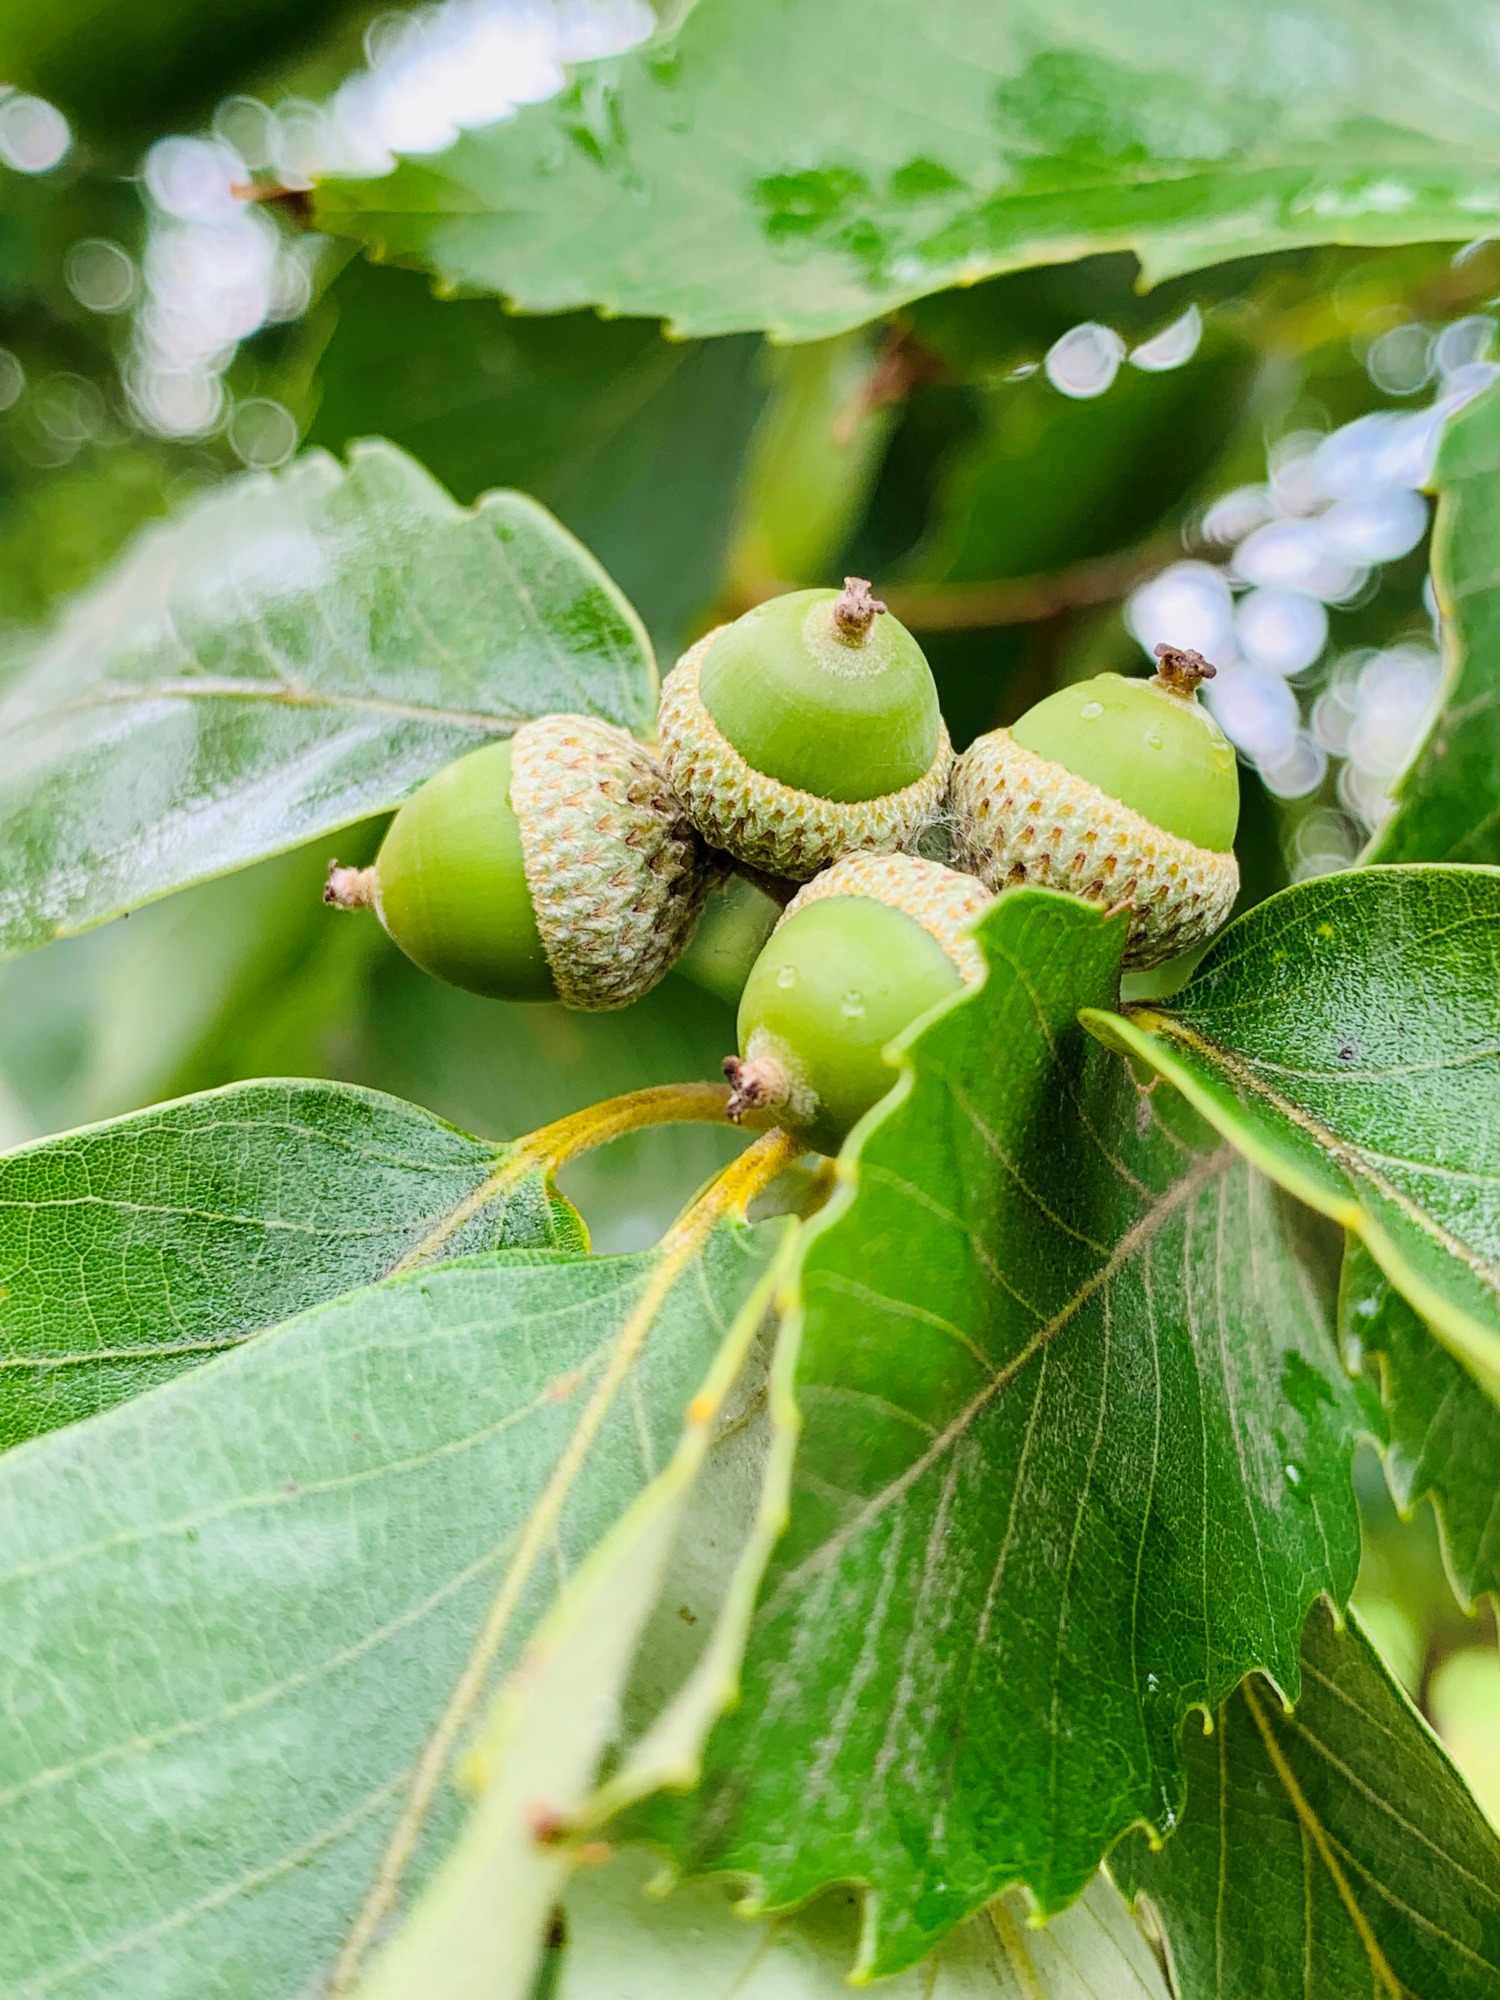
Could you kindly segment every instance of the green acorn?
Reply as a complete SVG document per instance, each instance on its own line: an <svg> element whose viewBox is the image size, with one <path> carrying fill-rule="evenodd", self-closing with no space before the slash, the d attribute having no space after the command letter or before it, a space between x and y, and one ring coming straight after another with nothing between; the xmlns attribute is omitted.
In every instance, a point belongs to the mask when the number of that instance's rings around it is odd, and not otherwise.
<svg viewBox="0 0 1500 2000"><path fill-rule="evenodd" d="M341 908L372 907L398 947L425 971L470 991L511 1000L559 1000L570 1009L599 1010L625 1007L656 985L688 942L708 888L717 878L653 756L626 731L588 716L563 714L527 722L509 739L472 752L436 774L396 814L373 866L362 871L331 866L324 899Z"/></svg>
<svg viewBox="0 0 1500 2000"><path fill-rule="evenodd" d="M969 928L993 898L978 880L916 856L848 856L809 882L792 900L749 974L738 1012L739 1053L723 1065L732 1087L729 1116L761 1126L780 1125L805 1134L812 1149L835 1152L856 1122L889 1090L897 1074L885 1055L888 1044L919 1016L983 976L984 963Z"/></svg>
<svg viewBox="0 0 1500 2000"><path fill-rule="evenodd" d="M953 758L930 669L918 644L860 579L847 579L844 591L807 590L776 597L709 634L682 657L663 686L659 718L660 753L671 786L708 843L771 875L802 881L852 851L892 852L905 848L938 812Z"/></svg>
<svg viewBox="0 0 1500 2000"><path fill-rule="evenodd" d="M1061 890L1110 906L1129 906L1132 913L1123 964L1133 970L1156 965L1211 937L1225 922L1238 892L1239 870L1232 848L1240 804L1235 752L1197 698L1198 684L1216 671L1199 653L1158 645L1159 672L1148 682L1107 673L1048 695L1013 726L979 737L956 762L950 792L951 858L996 889L1024 882Z"/></svg>

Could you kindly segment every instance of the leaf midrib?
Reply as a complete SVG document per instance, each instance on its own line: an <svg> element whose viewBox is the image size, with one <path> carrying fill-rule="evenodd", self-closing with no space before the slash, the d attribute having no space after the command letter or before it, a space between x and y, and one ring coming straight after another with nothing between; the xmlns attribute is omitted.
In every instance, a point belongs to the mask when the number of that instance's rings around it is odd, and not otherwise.
<svg viewBox="0 0 1500 2000"><path fill-rule="evenodd" d="M63 717L115 705L145 704L169 700L212 700L258 702L293 708L379 714L401 719L485 729L516 726L527 718L520 710L457 710L370 694L296 687L281 681L204 675L181 679L101 683L82 696L22 715L12 726L16 736L29 727L43 727Z"/></svg>
<svg viewBox="0 0 1500 2000"><path fill-rule="evenodd" d="M1321 1859L1359 1937L1377 1982L1385 1987L1392 2000L1407 2000L1406 1990L1387 1961L1372 1928L1340 1866L1328 1834L1309 1804L1261 1709L1252 1680L1246 1680L1241 1691L1246 1706L1263 1743L1268 1758L1299 1823ZM1216 1929L1221 1945L1224 1927L1222 1910L1217 1914Z"/></svg>
<svg viewBox="0 0 1500 2000"><path fill-rule="evenodd" d="M1131 191L1190 188L1197 183L1238 188L1263 180L1336 171L1325 150L1289 147L1272 159L1250 153L1234 161L1198 159L1159 163L1147 168L1116 164L1111 172L1089 179L1080 174L1018 189L1002 177L954 211L958 216L991 209L1000 201L1010 212L1062 198L1091 198ZM1396 161L1373 154L1345 158L1336 163L1338 177L1401 174L1414 178L1430 174L1448 180L1477 166L1500 166L1500 153L1468 148L1456 158L1450 151L1427 161ZM484 222L513 219L510 213L497 210L477 183L451 171L444 185L473 194L476 206L460 211L411 202L401 207L387 202L342 213L408 219L459 217ZM1396 124L1381 118L1380 129L1403 139L1422 138L1438 146L1441 136L1416 125ZM1113 229L1093 232L1100 243L1132 239L1140 225L1122 220ZM1035 152L1020 156L1027 166L1069 156ZM1316 242L1329 240L1326 220L1309 218ZM384 184L383 192L406 192L404 176ZM840 246L820 242L809 232L818 249L837 250ZM955 265L969 261L957 252L949 261ZM479 162L481 177L488 176L488 162ZM463 166L461 151L452 164ZM1175 218L1189 226L1195 218ZM951 227L952 214L940 226ZM1256 234L1267 233L1263 222Z"/></svg>
<svg viewBox="0 0 1500 2000"><path fill-rule="evenodd" d="M1421 1844L1436 1858L1482 1893L1490 1895L1490 1886L1444 1849L1422 1829L1404 1816L1351 1766L1341 1758L1294 1713L1287 1718L1289 1727L1354 1790L1398 1827L1403 1836ZM1361 1726L1379 1728L1382 1735L1391 1734L1347 1698L1344 1692L1308 1663L1304 1663L1304 1672L1361 1718Z"/></svg>
<svg viewBox="0 0 1500 2000"><path fill-rule="evenodd" d="M1260 1693L1251 1679L1239 1690L1264 1746L1266 1754L1296 1816L1330 1878L1367 1955L1374 1975L1395 2000L1411 2000L1411 1992L1389 1962L1342 1864L1347 1863L1391 1907L1485 1971L1494 1973L1495 1965L1433 1919L1395 1895L1361 1860L1331 1834L1306 1796L1262 1706ZM1346 1778L1356 1777L1293 1713L1287 1721L1315 1752L1327 1759ZM1410 1832L1416 1833L1385 1801L1356 1779L1360 1791ZM1467 1875L1460 1865L1418 1835L1446 1864ZM1323 1685L1329 1685L1324 1676L1316 1676Z"/></svg>
<svg viewBox="0 0 1500 2000"><path fill-rule="evenodd" d="M1226 1144L1202 1156L1120 1238L1111 1253L1077 1289L1070 1300L1048 1321L1034 1331L1016 1354L996 1372L923 1453L778 1583L761 1606L756 1622L766 1624L778 1614L786 1600L829 1565L908 1491L964 1437L988 1404L1005 1389L1037 1354L1044 1351L1096 1293L1108 1285L1144 1246L1148 1244L1171 1215L1238 1159L1233 1146Z"/></svg>
<svg viewBox="0 0 1500 2000"><path fill-rule="evenodd" d="M228 1334L145 1346L104 1348L52 1353L15 1352L0 1355L0 1372L32 1370L42 1372L134 1361L169 1361L190 1354L215 1354L239 1345L270 1329L264 1327L251 1327Z"/></svg>

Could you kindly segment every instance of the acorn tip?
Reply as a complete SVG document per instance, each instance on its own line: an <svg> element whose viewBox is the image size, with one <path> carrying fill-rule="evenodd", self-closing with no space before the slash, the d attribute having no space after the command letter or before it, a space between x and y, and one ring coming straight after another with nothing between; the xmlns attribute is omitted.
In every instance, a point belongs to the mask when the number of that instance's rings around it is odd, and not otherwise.
<svg viewBox="0 0 1500 2000"><path fill-rule="evenodd" d="M887 604L873 596L870 580L855 577L845 577L843 590L833 606L833 618L841 636L851 644L863 644L877 615L888 612Z"/></svg>
<svg viewBox="0 0 1500 2000"><path fill-rule="evenodd" d="M370 909L375 907L375 868L358 868L343 866L335 859L330 861L322 892L322 899L326 905L344 910Z"/></svg>
<svg viewBox="0 0 1500 2000"><path fill-rule="evenodd" d="M1218 670L1201 653L1193 649L1182 648L1163 642L1156 645L1153 650L1160 665L1152 683L1184 698L1192 698L1200 682L1215 678Z"/></svg>
<svg viewBox="0 0 1500 2000"><path fill-rule="evenodd" d="M776 1078L767 1073L766 1066L743 1060L735 1054L723 1058L722 1070L730 1086L730 1095L726 1105L726 1116L737 1125L747 1113L761 1108L777 1097Z"/></svg>

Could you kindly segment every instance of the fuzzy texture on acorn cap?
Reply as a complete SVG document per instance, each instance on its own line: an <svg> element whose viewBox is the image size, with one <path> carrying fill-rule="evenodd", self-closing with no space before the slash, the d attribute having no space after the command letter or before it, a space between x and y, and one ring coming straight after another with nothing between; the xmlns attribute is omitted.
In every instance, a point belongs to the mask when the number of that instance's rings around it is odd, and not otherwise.
<svg viewBox="0 0 1500 2000"><path fill-rule="evenodd" d="M956 762L949 794L952 860L996 890L1024 883L1065 891L1108 907L1130 905L1131 919L1123 963L1130 970L1155 966L1212 936L1225 923L1239 888L1239 868L1233 852L1214 852L1167 832L1088 781L1017 743L1008 730L998 729L978 738Z"/></svg>
<svg viewBox="0 0 1500 2000"><path fill-rule="evenodd" d="M921 857L906 855L854 854L840 860L805 884L787 906L782 921L814 902L841 896L865 896L900 910L922 925L937 941L967 983L977 983L986 971L983 956L971 933L972 924L994 899L992 890L974 875Z"/></svg>
<svg viewBox="0 0 1500 2000"><path fill-rule="evenodd" d="M624 729L584 715L557 714L523 724L513 738L511 803L520 825L526 877L542 942L561 1003L573 1009L594 1011L624 1008L655 986L687 946L709 889L717 879L656 758Z"/></svg>
<svg viewBox="0 0 1500 2000"><path fill-rule="evenodd" d="M754 769L714 722L700 695L699 673L706 654L724 627L710 632L684 654L663 683L659 715L660 752L668 780L694 824L710 844L771 875L803 882L845 855L860 851L891 853L907 847L938 814L952 766L953 752L945 727L940 726L939 744L930 769L918 780L898 791L859 801L837 802L787 785Z"/></svg>

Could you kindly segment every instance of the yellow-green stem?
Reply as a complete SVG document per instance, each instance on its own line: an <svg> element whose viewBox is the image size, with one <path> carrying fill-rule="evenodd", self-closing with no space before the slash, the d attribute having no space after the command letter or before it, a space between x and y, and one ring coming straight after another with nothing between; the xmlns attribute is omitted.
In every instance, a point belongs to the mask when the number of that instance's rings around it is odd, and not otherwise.
<svg viewBox="0 0 1500 2000"><path fill-rule="evenodd" d="M438 1257L466 1223L530 1174L539 1170L549 1177L567 1161L631 1132L662 1124L690 1122L727 1122L728 1091L724 1085L699 1082L648 1087L607 1100L552 1123L512 1143L489 1175L392 1266L387 1276L400 1276Z"/></svg>
<svg viewBox="0 0 1500 2000"><path fill-rule="evenodd" d="M704 1081L646 1087L606 1100L547 1125L517 1143L528 1155L528 1166L542 1165L553 1171L570 1160L629 1133L663 1124L695 1122L727 1123L728 1090L722 1085Z"/></svg>

